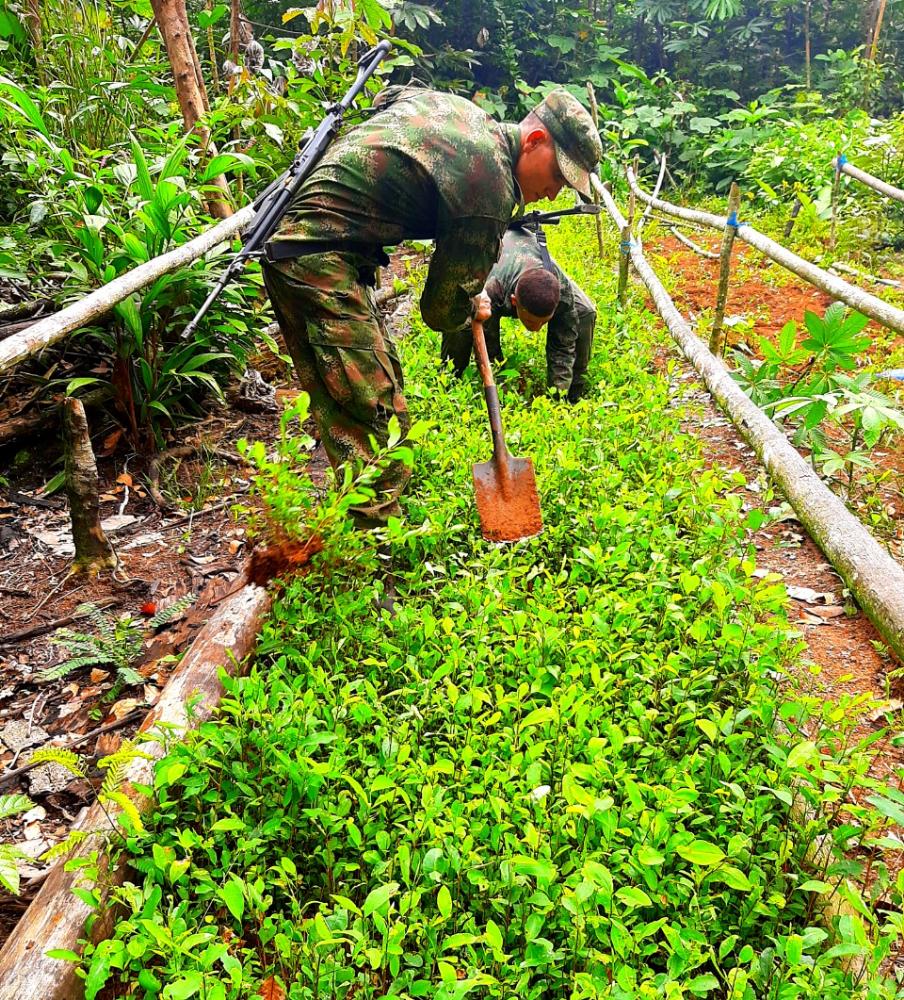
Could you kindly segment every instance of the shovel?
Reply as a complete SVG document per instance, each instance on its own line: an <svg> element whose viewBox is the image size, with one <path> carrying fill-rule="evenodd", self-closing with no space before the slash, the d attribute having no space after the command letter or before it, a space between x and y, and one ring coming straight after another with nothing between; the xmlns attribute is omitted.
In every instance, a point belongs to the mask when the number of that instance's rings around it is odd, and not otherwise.
<svg viewBox="0 0 904 1000"><path fill-rule="evenodd" d="M494 542L512 541L533 536L541 532L543 524L533 466L530 459L512 457L505 444L498 395L486 348L482 323L473 319L472 328L476 360L483 382L493 441L493 457L491 461L473 464L473 476L477 507L484 538Z"/></svg>

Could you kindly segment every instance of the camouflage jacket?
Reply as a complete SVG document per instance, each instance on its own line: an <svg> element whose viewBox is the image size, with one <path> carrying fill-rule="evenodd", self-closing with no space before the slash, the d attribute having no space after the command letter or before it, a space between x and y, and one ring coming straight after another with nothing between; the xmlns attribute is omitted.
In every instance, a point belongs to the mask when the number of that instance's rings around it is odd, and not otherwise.
<svg viewBox="0 0 904 1000"><path fill-rule="evenodd" d="M543 268L543 259L535 237L531 232L521 229L512 229L505 233L500 259L493 268L484 287L492 302L492 317L488 324L497 324L500 316L514 317L518 314L511 300L518 280L528 268ZM559 279L560 289L560 301L548 325L548 335L558 339L574 340L574 333L586 315L593 310L592 305L580 289L565 273L555 261L551 259L554 272ZM560 332L566 332L564 339L557 336Z"/></svg>
<svg viewBox="0 0 904 1000"><path fill-rule="evenodd" d="M512 172L521 147L518 127L498 123L467 99L444 93L407 89L370 118L334 141L297 195L273 239L325 245L349 244L372 249L376 261L382 247L396 245L406 239L436 239L421 303L421 313L428 326L439 331L457 330L468 324L472 296L479 292L499 253L503 233L522 197Z"/></svg>

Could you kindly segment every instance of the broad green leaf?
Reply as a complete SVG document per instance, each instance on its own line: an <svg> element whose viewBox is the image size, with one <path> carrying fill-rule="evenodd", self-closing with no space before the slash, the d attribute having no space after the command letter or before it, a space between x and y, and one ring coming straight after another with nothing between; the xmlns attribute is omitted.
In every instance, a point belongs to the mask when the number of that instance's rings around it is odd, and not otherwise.
<svg viewBox="0 0 904 1000"><path fill-rule="evenodd" d="M712 866L720 863L725 857L724 852L717 846L702 840L694 840L689 844L676 847L676 852L681 856L692 863L701 866Z"/></svg>
<svg viewBox="0 0 904 1000"><path fill-rule="evenodd" d="M370 892L365 900L363 907L363 912L364 916L368 916L384 908L399 889L399 883L395 882L389 882L374 889Z"/></svg>
<svg viewBox="0 0 904 1000"><path fill-rule="evenodd" d="M617 890L615 894L617 898L632 908L652 905L652 900L648 894L640 888L632 886L626 886Z"/></svg>
<svg viewBox="0 0 904 1000"><path fill-rule="evenodd" d="M452 908L452 899L449 889L444 885L440 887L437 896L437 906L440 914L443 919L447 919L451 916Z"/></svg>
<svg viewBox="0 0 904 1000"><path fill-rule="evenodd" d="M245 905L244 890L244 883L235 876L231 876L229 880L219 891L220 898L223 900L230 912L237 921L241 922L244 912Z"/></svg>

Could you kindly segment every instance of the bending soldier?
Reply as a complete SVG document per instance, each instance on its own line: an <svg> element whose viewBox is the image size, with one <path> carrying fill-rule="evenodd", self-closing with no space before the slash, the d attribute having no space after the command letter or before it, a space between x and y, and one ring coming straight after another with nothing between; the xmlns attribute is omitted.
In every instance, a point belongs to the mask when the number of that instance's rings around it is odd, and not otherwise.
<svg viewBox="0 0 904 1000"><path fill-rule="evenodd" d="M527 229L513 228L504 235L501 258L491 271L484 289L490 300L493 315L483 326L490 360L503 360L500 339L500 316L517 317L530 332L538 332L546 324L547 387L575 403L587 392L586 373L591 355L596 317L596 306L583 291L561 268L538 243L536 236ZM470 361L473 345L470 337L455 332L443 335L442 358L451 361L457 374L462 374Z"/></svg>
<svg viewBox="0 0 904 1000"><path fill-rule="evenodd" d="M374 269L388 261L383 248L412 238L436 240L420 305L423 318L430 328L447 334L469 332L471 317L487 320L490 306L480 290L499 253L502 236L520 203L555 197L566 183L590 197L589 175L601 156L601 141L588 113L568 91L556 89L518 125L499 124L465 98L432 91L390 88L375 115L335 141L303 185L267 248L264 280L301 385L311 398L311 412L332 465L372 458L371 435L380 445L387 440L389 419L395 414L403 430L409 425L400 363L374 301ZM355 510L361 526L378 525L399 511L397 500L411 472L400 462L381 471L373 504Z"/></svg>

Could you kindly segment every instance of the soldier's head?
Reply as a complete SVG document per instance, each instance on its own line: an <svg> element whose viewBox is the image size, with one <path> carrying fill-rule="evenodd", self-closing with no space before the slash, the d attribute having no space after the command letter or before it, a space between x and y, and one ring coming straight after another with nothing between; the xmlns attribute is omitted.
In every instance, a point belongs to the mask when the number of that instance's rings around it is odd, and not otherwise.
<svg viewBox="0 0 904 1000"><path fill-rule="evenodd" d="M515 173L526 204L545 198L554 199L566 183L589 199L592 195L589 174L594 171L602 155L602 147L598 132L590 115L575 97L562 88L556 88L531 112L520 122L521 150L515 168Z"/></svg>
<svg viewBox="0 0 904 1000"><path fill-rule="evenodd" d="M517 281L511 300L521 323L531 332L538 332L550 320L558 305L560 296L560 288L559 279L552 273L542 268L531 268L523 273Z"/></svg>

